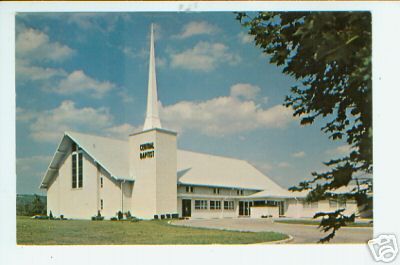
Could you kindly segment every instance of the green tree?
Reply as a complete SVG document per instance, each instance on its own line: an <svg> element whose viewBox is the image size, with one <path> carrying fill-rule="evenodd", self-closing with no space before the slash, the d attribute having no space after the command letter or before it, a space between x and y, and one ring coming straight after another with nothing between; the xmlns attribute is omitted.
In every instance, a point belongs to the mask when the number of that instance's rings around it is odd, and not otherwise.
<svg viewBox="0 0 400 265"><path fill-rule="evenodd" d="M32 202L31 211L31 215L37 215L46 214L46 207L44 203L37 194L34 194L34 197Z"/></svg>
<svg viewBox="0 0 400 265"><path fill-rule="evenodd" d="M311 172L312 179L303 181L297 186L290 189L294 191L309 190L307 200L316 201L336 196L331 192L336 189L347 185L358 176L368 176L372 174L372 88L371 57L371 12L259 12L253 16L243 13L237 13L237 18L244 27L248 28L248 33L254 36L255 43L262 51L270 56L270 63L280 66L283 73L293 77L298 81L299 85L292 87L289 95L285 98L284 105L294 110L293 115L301 118L300 125L310 125L318 118L322 118L326 122L321 130L328 135L330 139L346 141L350 148L349 153L343 157L324 162L329 167L329 171L321 173ZM324 217L320 225L323 231L330 232L326 237L322 238L320 242L328 241L334 237L336 231L347 222L354 221L354 215L345 216L342 209L334 212L324 213L317 213L314 217ZM342 197L356 199L358 203L368 205L367 210L372 205L372 201L368 200L365 189L358 188L353 191L341 194ZM361 179L357 184L363 184Z"/></svg>

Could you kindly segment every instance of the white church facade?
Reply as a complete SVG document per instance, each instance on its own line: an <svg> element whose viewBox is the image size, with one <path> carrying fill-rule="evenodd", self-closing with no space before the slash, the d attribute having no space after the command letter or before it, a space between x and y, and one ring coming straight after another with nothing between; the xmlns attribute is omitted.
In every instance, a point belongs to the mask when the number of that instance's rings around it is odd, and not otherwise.
<svg viewBox="0 0 400 265"><path fill-rule="evenodd" d="M177 133L169 130L163 129L159 118L155 63L153 30L151 30L147 110L143 131L131 134L127 141L73 132L65 132L63 137L42 180L40 187L47 191L47 211L55 216L62 215L67 218L78 219L89 219L99 212L106 218L114 217L120 211L142 219L158 219L182 217L189 218L227 218L248 217L252 218L273 217L311 217L318 211L331 211L345 207L348 213L357 212L357 206L355 202L324 201L309 203L305 201L305 193L295 193L285 190L246 161L237 159L187 151L177 149Z"/></svg>

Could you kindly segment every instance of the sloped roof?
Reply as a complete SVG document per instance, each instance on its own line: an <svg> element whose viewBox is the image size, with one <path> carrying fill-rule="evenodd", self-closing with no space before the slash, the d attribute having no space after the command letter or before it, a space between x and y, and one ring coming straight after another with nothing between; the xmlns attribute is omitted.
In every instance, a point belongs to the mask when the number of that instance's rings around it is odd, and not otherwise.
<svg viewBox="0 0 400 265"><path fill-rule="evenodd" d="M266 191L269 195L286 196L289 192L284 189L267 177L246 161L237 159L224 157L181 150L177 150L177 173L178 183L189 185L223 187L243 189L251 189L261 191ZM45 187L54 175L60 164L72 140L81 148L111 175L114 179L129 180L134 181L134 176L129 176L129 146L127 141L73 132L66 132L58 148L42 181L41 187Z"/></svg>
<svg viewBox="0 0 400 265"><path fill-rule="evenodd" d="M73 140L104 168L106 170L114 177L118 179L124 179L133 180L132 177L129 177L129 150L127 141L125 141L109 138L73 132L66 132L67 135Z"/></svg>
<svg viewBox="0 0 400 265"><path fill-rule="evenodd" d="M70 145L71 141L75 142L82 149L110 174L114 179L133 180L129 175L128 150L127 142L119 140L103 137L73 132L65 132L65 133L60 143L44 176L40 187L44 188L54 176L60 165Z"/></svg>
<svg viewBox="0 0 400 265"><path fill-rule="evenodd" d="M269 189L278 193L281 192L286 192L280 186L267 177L246 161L232 158L199 153L188 151L178 150L178 179L179 183L186 184L205 186L227 187L260 190Z"/></svg>
<svg viewBox="0 0 400 265"><path fill-rule="evenodd" d="M283 192L276 192L276 190L271 190L268 188L264 190L253 194L246 197L254 199L257 198L273 197L290 198L296 197L297 198L306 198L310 190L297 191L293 192L288 190L284 190ZM355 193L358 189L368 191L368 185L366 184L362 184L358 186L356 185L348 184L350 185L340 187L340 188L327 192L333 195L339 195L345 193ZM371 194L369 193L367 192L367 194Z"/></svg>
<svg viewBox="0 0 400 265"><path fill-rule="evenodd" d="M294 198L292 197L300 198L304 198L307 196L308 192L309 191L296 192L292 192L288 190L281 188L281 190L275 189L267 188L264 190L250 195L246 197L251 199L264 198L270 197L279 198Z"/></svg>

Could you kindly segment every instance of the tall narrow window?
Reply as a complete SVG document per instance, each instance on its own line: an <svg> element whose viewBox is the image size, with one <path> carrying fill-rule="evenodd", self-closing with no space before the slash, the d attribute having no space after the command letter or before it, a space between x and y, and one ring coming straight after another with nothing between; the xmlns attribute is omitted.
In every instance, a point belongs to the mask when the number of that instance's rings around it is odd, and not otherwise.
<svg viewBox="0 0 400 265"><path fill-rule="evenodd" d="M72 187L73 189L78 188L82 188L83 186L83 153L82 149L76 147L76 146L75 142L72 146L72 175L71 173L72 179Z"/></svg>
<svg viewBox="0 0 400 265"><path fill-rule="evenodd" d="M103 177L101 177L100 180L101 188L103 188Z"/></svg>
<svg viewBox="0 0 400 265"><path fill-rule="evenodd" d="M77 158L76 160L77 155L76 154L72 154L72 188L76 188L77 186L76 177L77 175L76 176L77 168Z"/></svg>
<svg viewBox="0 0 400 265"><path fill-rule="evenodd" d="M103 199L101 199L100 202L101 206L100 204L101 210L103 210Z"/></svg>
<svg viewBox="0 0 400 265"><path fill-rule="evenodd" d="M78 161L78 187L81 188L82 188L83 184L83 163L82 159L83 155L82 152L79 152L78 157L79 158Z"/></svg>

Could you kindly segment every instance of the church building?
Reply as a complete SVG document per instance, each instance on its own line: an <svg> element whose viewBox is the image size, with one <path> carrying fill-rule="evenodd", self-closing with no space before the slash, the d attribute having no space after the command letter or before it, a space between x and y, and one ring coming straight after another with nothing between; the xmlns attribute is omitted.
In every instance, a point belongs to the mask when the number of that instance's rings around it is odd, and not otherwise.
<svg viewBox="0 0 400 265"><path fill-rule="evenodd" d="M316 211L330 211L345 207L347 212L355 212L357 207L354 201L325 201L309 203L305 201L305 193L291 192L283 188L262 173L247 161L177 149L177 133L162 127L158 111L158 104L153 27L151 30L147 106L146 117L142 131L130 134L127 141L74 132L66 132L58 146L40 185L47 193L47 211L55 216L62 215L67 218L78 219L89 219L99 212L107 219L116 216L119 211L143 219L161 219L181 217L190 218L230 218L247 217L251 218L274 217L312 217Z"/></svg>

